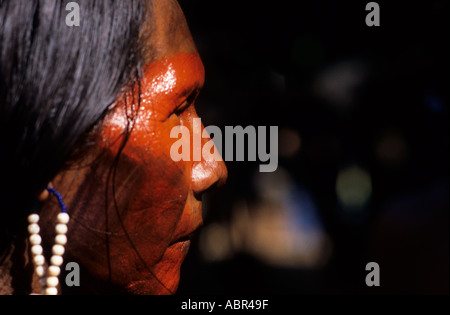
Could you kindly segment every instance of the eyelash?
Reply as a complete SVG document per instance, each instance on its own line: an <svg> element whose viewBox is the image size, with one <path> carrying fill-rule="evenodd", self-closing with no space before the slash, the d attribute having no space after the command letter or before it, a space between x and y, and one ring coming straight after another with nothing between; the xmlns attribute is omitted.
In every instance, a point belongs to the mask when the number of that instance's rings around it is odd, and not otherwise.
<svg viewBox="0 0 450 315"><path fill-rule="evenodd" d="M198 90L193 90L189 95L174 111L173 113L178 116L179 116L191 105L192 105L197 97L198 93Z"/></svg>

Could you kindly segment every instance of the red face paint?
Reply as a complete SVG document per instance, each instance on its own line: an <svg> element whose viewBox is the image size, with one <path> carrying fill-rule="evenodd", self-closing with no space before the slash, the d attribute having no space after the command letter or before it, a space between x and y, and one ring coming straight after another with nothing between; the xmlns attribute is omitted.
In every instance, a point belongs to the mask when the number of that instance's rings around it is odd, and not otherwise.
<svg viewBox="0 0 450 315"><path fill-rule="evenodd" d="M169 294L177 291L180 267L188 251L190 243L188 236L202 224L200 194L213 184L226 178L226 169L222 161L207 162L173 161L170 156L170 148L177 139L169 138L172 127L183 125L192 130L192 119L197 117L192 101L203 84L204 70L198 54L178 54L149 64L145 69L145 76L141 82L141 103L134 120L128 121L127 113L135 112L126 109L138 106L136 95L130 93L117 103L111 113L104 120L100 133L100 159L80 170L66 172L60 175L55 184L65 194L72 218L68 236L69 240L66 260L78 262L89 276L84 282L86 286L96 286L105 292L105 287L141 294ZM114 173L110 172L112 163L117 155L127 128L127 122L133 126ZM114 191L116 198L116 204L112 196ZM112 178L115 184L113 192Z"/></svg>
<svg viewBox="0 0 450 315"><path fill-rule="evenodd" d="M132 163L139 174L138 185L133 185L129 199L128 209L124 224L128 231L137 230L132 240L143 261L150 267L152 273L172 292L176 289L179 279L179 270L189 248L189 241L175 242L179 239L187 236L202 224L200 201L194 199L190 189L192 162L174 162L170 157L170 148L174 141L170 136L170 132L173 127L183 124L183 118L174 113L192 93L196 93L203 84L204 70L198 54L180 54L173 57L154 62L146 67L142 85L141 102L137 118L130 137L122 154ZM125 107L118 103L116 112L105 123L105 140L115 139L123 133L126 119ZM158 289L160 293L168 293L158 285L135 276L138 280L127 285L130 290L148 290L148 286ZM123 272L127 272L134 267L127 263L120 266ZM124 249L120 246L117 255L124 255ZM187 115L193 108L188 108L180 116ZM153 277L145 274L144 278ZM130 104L130 96L126 101ZM193 103L186 106L193 107Z"/></svg>

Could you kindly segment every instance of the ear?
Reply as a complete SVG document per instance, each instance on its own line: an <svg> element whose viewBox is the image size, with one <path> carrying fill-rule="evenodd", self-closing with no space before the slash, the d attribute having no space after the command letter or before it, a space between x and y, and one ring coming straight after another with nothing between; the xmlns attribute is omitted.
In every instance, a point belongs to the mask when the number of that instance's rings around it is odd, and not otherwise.
<svg viewBox="0 0 450 315"><path fill-rule="evenodd" d="M46 201L49 196L49 193L47 189L44 189L37 197L40 202L42 202ZM50 181L47 186L48 187L53 187L52 183Z"/></svg>

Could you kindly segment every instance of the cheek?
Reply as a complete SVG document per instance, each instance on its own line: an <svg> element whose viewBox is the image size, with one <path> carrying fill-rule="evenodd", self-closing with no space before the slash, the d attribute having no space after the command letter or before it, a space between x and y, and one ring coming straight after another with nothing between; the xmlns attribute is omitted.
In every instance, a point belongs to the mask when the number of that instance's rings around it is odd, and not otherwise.
<svg viewBox="0 0 450 315"><path fill-rule="evenodd" d="M164 121L159 121L138 119L118 162L114 178L115 184L114 194L117 200L112 199L112 185L106 184L114 159L117 154L124 128L105 128L102 134L110 137L102 139L102 156L97 163L83 169L81 173L77 171L64 174L57 183L57 187L68 187L68 191L64 191L73 220L69 232L71 241L68 250L73 260L79 262L99 278L104 279L109 277L108 264L111 264L112 280L116 284L125 285L132 281L143 279L153 279L151 273L167 249L185 207L190 188L191 162L174 162L170 156L170 147L177 139L170 139L170 130L181 122L175 115ZM158 282L155 278L155 286L159 286Z"/></svg>
<svg viewBox="0 0 450 315"><path fill-rule="evenodd" d="M131 163L139 174L140 180L140 184L134 187L133 197L132 201L133 205L133 209L138 211L147 208L151 208L157 205L156 201L166 201L162 204L182 202L184 204L189 187L191 173L191 162L180 161L178 162L173 161L170 155L170 149L176 139L170 138L170 132L173 127L180 124L179 120L174 114L164 122L147 120L147 121L138 120L132 132L127 144L122 153Z"/></svg>
<svg viewBox="0 0 450 315"><path fill-rule="evenodd" d="M123 203L123 209L122 222L139 254L146 262L152 264L157 262L164 253L183 212L190 187L190 178L191 162L174 162L170 156L170 148L176 139L170 138L170 130L179 123L178 118L174 115L164 122L138 119L127 144L122 153L124 161L118 166L119 177L118 184L123 196L127 196ZM117 246L118 254L123 253L124 248ZM128 265L124 270L130 270Z"/></svg>

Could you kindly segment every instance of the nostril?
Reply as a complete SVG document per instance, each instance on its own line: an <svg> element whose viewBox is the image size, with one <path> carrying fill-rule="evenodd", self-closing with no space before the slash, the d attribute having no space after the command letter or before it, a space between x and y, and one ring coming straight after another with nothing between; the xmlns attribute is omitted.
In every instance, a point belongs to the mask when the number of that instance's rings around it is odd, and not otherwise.
<svg viewBox="0 0 450 315"><path fill-rule="evenodd" d="M218 187L222 186L225 182L227 178L227 169L223 161L204 161L194 165L192 171L192 189L196 197L199 198L201 197L202 193L214 187Z"/></svg>
<svg viewBox="0 0 450 315"><path fill-rule="evenodd" d="M226 167L224 162L221 162L222 166L221 164L220 171L218 172L218 176L219 178L215 186L219 187L223 186L226 182L228 177L228 172L227 167Z"/></svg>
<svg viewBox="0 0 450 315"><path fill-rule="evenodd" d="M202 196L206 193L211 194L209 193L213 193L220 188L223 184L221 181L217 181L211 185L206 189L201 191L196 191L194 190L193 194L196 199L200 201L202 200Z"/></svg>

